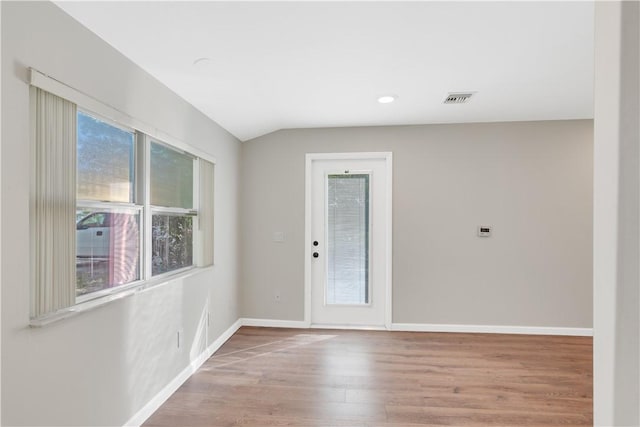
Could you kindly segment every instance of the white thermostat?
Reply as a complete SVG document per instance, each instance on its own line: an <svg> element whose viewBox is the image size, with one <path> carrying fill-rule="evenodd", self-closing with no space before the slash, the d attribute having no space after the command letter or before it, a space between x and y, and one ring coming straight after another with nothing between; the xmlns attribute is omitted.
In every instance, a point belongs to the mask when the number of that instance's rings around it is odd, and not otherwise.
<svg viewBox="0 0 640 427"><path fill-rule="evenodd" d="M490 237L492 232L492 228L491 226L481 225L482 226L478 226L478 236L481 237Z"/></svg>

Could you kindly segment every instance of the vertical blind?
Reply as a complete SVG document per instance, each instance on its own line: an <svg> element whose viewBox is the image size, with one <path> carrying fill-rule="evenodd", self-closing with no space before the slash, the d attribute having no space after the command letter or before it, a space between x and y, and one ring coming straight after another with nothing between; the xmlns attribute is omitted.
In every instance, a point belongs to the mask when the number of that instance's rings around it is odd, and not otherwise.
<svg viewBox="0 0 640 427"><path fill-rule="evenodd" d="M75 301L75 266L76 238L69 238L75 234L76 192L76 105L37 87L34 94L35 112L35 180L33 200L34 226L34 281L33 316L40 316L73 305Z"/></svg>
<svg viewBox="0 0 640 427"><path fill-rule="evenodd" d="M199 163L199 175L200 179L199 186L199 220L202 252L200 259L200 266L209 266L214 264L214 241L213 237L214 217L214 164L200 158Z"/></svg>

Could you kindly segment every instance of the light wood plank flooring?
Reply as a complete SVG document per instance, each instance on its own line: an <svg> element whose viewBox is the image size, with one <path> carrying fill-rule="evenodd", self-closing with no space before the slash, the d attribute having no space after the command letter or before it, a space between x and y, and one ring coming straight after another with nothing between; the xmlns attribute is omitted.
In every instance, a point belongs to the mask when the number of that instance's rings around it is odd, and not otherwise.
<svg viewBox="0 0 640 427"><path fill-rule="evenodd" d="M376 426L519 426L592 425L592 339L587 337L529 336L517 335L278 329L243 327L146 422L144 426Z"/></svg>

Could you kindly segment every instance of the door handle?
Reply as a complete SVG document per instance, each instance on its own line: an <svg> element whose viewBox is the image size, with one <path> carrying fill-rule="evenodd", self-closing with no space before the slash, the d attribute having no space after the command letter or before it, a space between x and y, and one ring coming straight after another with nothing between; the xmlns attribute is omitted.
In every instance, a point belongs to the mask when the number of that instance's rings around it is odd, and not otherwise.
<svg viewBox="0 0 640 427"><path fill-rule="evenodd" d="M314 258L318 258L319 257L319 253L318 252L314 252L313 255Z"/></svg>

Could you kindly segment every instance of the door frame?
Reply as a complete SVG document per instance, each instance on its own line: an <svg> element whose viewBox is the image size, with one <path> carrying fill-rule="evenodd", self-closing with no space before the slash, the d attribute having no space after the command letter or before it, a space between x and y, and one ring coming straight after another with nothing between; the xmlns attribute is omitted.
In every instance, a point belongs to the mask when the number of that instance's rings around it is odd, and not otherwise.
<svg viewBox="0 0 640 427"><path fill-rule="evenodd" d="M314 327L311 323L311 287L312 283L311 270L312 237L311 224L312 217L311 212L312 196L311 192L312 188L311 170L313 161L320 160L385 160L387 189L385 194L386 200L385 206L387 222L385 229L386 247L385 255L386 273L385 281L386 285L385 296L385 326L387 330L391 330L392 318L392 246L393 242L392 235L393 226L392 209L392 192L393 184L392 179L393 175L392 166L392 152L347 152L343 153L306 153L305 158L305 273L304 283L305 287L304 294L304 322L307 328ZM349 328L357 329L357 327L350 326ZM339 329L339 325L334 327Z"/></svg>

